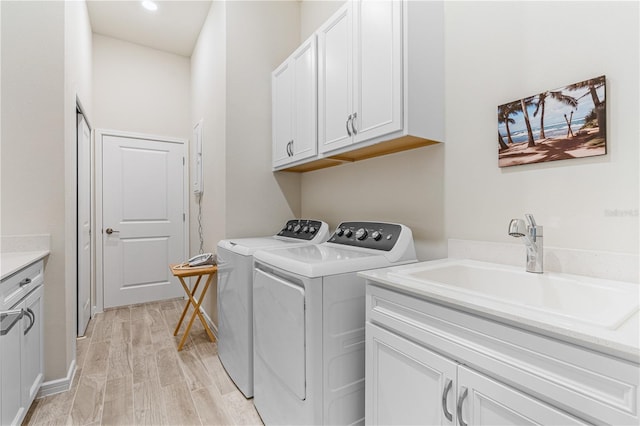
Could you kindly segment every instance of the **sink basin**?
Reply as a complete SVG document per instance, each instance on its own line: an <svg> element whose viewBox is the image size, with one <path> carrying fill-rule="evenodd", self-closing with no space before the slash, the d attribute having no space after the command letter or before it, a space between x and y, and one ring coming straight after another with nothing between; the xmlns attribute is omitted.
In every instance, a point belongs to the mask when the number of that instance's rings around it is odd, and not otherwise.
<svg viewBox="0 0 640 426"><path fill-rule="evenodd" d="M552 319L565 325L581 324L614 330L639 309L639 288L637 284L558 273L533 274L516 267L468 260L447 259L443 261L426 262L408 267L400 267L388 273L390 278L423 286L425 290L492 308L513 310L546 320Z"/></svg>

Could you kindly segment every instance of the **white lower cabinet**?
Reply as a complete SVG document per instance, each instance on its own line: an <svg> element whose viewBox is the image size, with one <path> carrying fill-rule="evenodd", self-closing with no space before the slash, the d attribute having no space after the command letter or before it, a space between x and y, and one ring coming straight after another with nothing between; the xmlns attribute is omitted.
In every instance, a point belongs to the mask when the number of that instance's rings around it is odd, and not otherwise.
<svg viewBox="0 0 640 426"><path fill-rule="evenodd" d="M43 280L42 276L43 262L38 262L0 283L0 410L0 426L21 424L43 381L44 374L43 351Z"/></svg>
<svg viewBox="0 0 640 426"><path fill-rule="evenodd" d="M566 413L423 347L375 325L367 324L367 371L366 384L367 388L366 418L368 424L389 425L474 425L585 424Z"/></svg>
<svg viewBox="0 0 640 426"><path fill-rule="evenodd" d="M516 425L639 424L640 395L640 370L638 364L553 338L451 307L438 304L422 297L392 290L382 283L367 281L365 408L365 423L371 425Z"/></svg>

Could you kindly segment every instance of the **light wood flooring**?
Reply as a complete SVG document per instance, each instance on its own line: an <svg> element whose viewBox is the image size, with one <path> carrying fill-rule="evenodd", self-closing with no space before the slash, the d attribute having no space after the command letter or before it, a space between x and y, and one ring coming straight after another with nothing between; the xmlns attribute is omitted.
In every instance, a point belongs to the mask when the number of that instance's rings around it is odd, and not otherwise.
<svg viewBox="0 0 640 426"><path fill-rule="evenodd" d="M181 352L176 349L192 310L187 315L181 332L174 338L173 333L185 303L182 299L108 310L91 320L86 338L77 339L77 369L72 387L69 391L35 400L22 425L237 425L262 424L251 400L247 400L228 377L217 355L217 345L209 340L199 320L195 320L191 333Z"/></svg>

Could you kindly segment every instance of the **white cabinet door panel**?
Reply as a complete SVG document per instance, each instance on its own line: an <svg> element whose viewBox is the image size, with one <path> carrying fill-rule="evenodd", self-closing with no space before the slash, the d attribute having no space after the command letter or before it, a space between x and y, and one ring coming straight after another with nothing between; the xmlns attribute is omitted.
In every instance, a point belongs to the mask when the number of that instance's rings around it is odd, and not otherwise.
<svg viewBox="0 0 640 426"><path fill-rule="evenodd" d="M22 361L22 389L23 403L27 409L36 396L44 377L43 348L43 301L42 297L43 293L43 287L41 286L28 296L24 303L24 310L29 313L23 318L22 325L22 346L23 350Z"/></svg>
<svg viewBox="0 0 640 426"><path fill-rule="evenodd" d="M537 425L541 424L548 425L582 425L586 423L554 407L461 365L458 370L458 397L463 421L469 425ZM462 397L466 390L466 397Z"/></svg>
<svg viewBox="0 0 640 426"><path fill-rule="evenodd" d="M366 420L368 424L391 425L455 425L455 403L456 363L429 350L372 324L366 323L367 358L366 367Z"/></svg>
<svg viewBox="0 0 640 426"><path fill-rule="evenodd" d="M402 129L402 1L363 1L354 3L356 13L354 13L355 71L355 111L357 115L353 121L357 132L354 138L354 143L370 139Z"/></svg>
<svg viewBox="0 0 640 426"><path fill-rule="evenodd" d="M341 10L318 31L318 95L318 130L319 152L325 152L351 144L352 138L347 126L348 117L353 113L353 86L352 7L352 2L348 2Z"/></svg>
<svg viewBox="0 0 640 426"><path fill-rule="evenodd" d="M290 155L288 148L293 137L292 122L293 96L293 71L289 60L274 71L272 75L272 90L273 138L273 165L276 166L288 162Z"/></svg>

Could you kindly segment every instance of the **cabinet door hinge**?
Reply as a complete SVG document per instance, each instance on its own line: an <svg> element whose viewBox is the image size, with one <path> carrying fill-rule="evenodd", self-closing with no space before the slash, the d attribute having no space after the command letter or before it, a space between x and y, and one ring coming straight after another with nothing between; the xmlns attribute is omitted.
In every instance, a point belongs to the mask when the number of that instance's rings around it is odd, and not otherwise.
<svg viewBox="0 0 640 426"><path fill-rule="evenodd" d="M183 222L186 222L186 215L187 214L183 213Z"/></svg>

